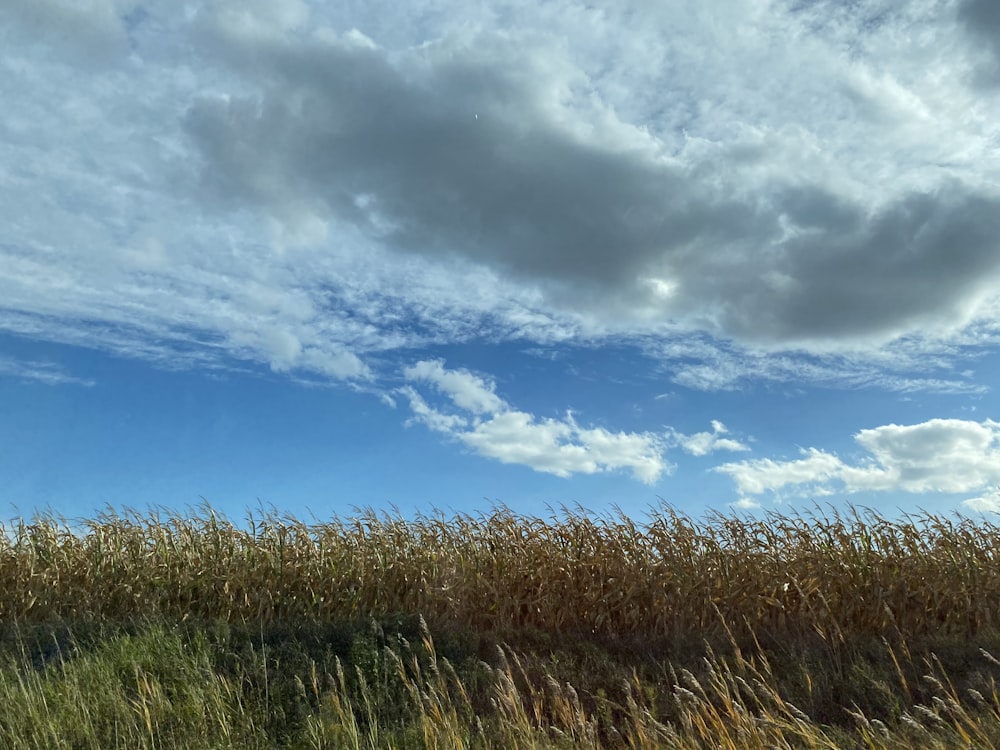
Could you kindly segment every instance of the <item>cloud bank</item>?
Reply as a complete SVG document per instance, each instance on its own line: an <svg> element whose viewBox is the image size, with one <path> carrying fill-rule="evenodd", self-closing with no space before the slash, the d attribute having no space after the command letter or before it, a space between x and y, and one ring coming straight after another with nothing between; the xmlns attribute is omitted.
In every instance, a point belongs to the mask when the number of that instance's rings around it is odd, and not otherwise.
<svg viewBox="0 0 1000 750"><path fill-rule="evenodd" d="M849 13L835 3L686 2L668 11L631 2L600 11L578 2L395 5L234 2L184 6L169 2L18 0L2 7L6 106L0 118L0 216L8 230L0 252L0 327L16 332L28 324L54 340L107 331L95 344L135 357L159 345L210 365L232 358L321 379L371 379L374 358L402 347L485 338L551 341L628 339L664 356L676 346L706 349L703 361L675 360L680 382L713 388L707 367L728 351L797 360L799 373L855 368L845 378L904 366L892 355L904 340L925 353L957 356L952 345L987 346L1000 339L1000 91L983 84L997 58L997 14L988 0L886 6L877 0L854 2ZM941 379L893 374L932 391Z"/></svg>
<svg viewBox="0 0 1000 750"><path fill-rule="evenodd" d="M213 28L229 65L257 85L251 93L199 98L189 111L185 125L200 150L218 191L264 208L289 224L314 213L359 227L386 248L433 262L467 261L539 290L547 307L584 316L596 309L606 324L639 327L676 320L726 338L763 345L826 349L834 345L883 344L908 334L948 334L980 318L1000 279L1000 195L995 148L980 152L986 163L961 169L918 162L914 154L897 154L876 181L878 195L860 185L867 163L858 159L838 176L829 162L874 127L883 137L909 130L914 119L925 120L927 139L938 137L927 81L907 70L911 83L868 65L824 58L832 105L863 123L856 133L826 133L828 111L783 133L761 112L731 112L733 116L755 115L742 131L714 140L687 138L678 146L618 114L591 76L568 58L562 39L536 30L452 34L403 51L386 50L357 32L262 40L221 25ZM753 29L760 34L794 22L775 13ZM751 54L737 45L733 57Z"/></svg>

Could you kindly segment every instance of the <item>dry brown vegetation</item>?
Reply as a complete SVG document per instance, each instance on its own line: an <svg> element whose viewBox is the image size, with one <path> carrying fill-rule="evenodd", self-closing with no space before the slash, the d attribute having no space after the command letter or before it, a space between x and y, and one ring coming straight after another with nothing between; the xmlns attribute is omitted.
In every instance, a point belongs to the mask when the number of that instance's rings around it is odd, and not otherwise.
<svg viewBox="0 0 1000 750"><path fill-rule="evenodd" d="M0 716L0 738L36 736L38 747L110 747L87 696L121 693L110 706L123 747L202 747L185 741L165 742L164 725L178 737L203 735L208 724L223 733L204 747L460 747L807 748L1000 747L1000 663L991 656L1000 644L1000 527L988 522L924 515L893 522L868 511L739 519L717 515L699 523L664 506L641 524L620 514L598 517L566 511L546 518L522 518L503 508L483 515L425 516L410 520L369 511L319 524L266 513L237 526L206 508L190 516L110 513L77 525L45 515L0 528L0 642L16 630L20 656L0 671L0 700L22 708ZM125 625L97 643L139 640L97 660L89 677L82 657L38 668L53 622L61 629L96 623ZM213 690L196 700L178 680L169 659L190 659L188 669ZM58 695L77 695L65 710L84 719L45 721ZM60 741L59 721L90 739ZM157 641L164 644L161 662L142 662ZM202 704L216 706L217 718L190 708ZM91 653L94 649L65 646L67 653ZM406 630L413 646L391 634ZM186 705L185 724L173 714Z"/></svg>
<svg viewBox="0 0 1000 750"><path fill-rule="evenodd" d="M546 519L520 517L503 508L486 515L428 516L409 521L368 511L353 519L310 524L269 514L238 527L210 512L188 517L109 514L76 527L48 516L0 527L0 618L36 621L57 618L119 618L134 612L235 621L318 621L398 612L421 613L432 623L452 623L479 631L503 633L525 628L616 637L636 634L653 639L691 632L707 638L750 623L755 631L796 636L814 632L826 640L898 630L910 636L941 632L970 634L996 626L1000 610L1000 528L991 523L926 516L895 523L871 513L739 520L718 516L700 524L665 507L642 526L623 515L596 518L567 512Z"/></svg>

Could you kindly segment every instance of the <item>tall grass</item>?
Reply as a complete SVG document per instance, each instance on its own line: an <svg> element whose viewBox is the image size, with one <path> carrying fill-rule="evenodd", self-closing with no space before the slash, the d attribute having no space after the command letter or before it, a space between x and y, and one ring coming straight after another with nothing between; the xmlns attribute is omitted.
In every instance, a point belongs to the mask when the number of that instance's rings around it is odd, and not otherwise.
<svg viewBox="0 0 1000 750"><path fill-rule="evenodd" d="M508 648L498 649L494 667L481 662L476 669L487 690L478 696L447 658L439 657L425 625L415 646L403 640L379 650L376 669L334 658L273 674L274 686L258 685L264 656L230 671L218 667L211 640L156 623L132 635L117 633L92 649L67 653L40 670L27 655L0 665L0 748L43 750L221 750L279 748L310 750L443 749L521 750L629 748L636 750L832 750L853 748L875 750L987 748L1000 747L1000 702L995 679L988 690L957 690L945 673L932 667L923 679L933 688L926 703L905 705L895 717L867 715L856 707L845 707L845 724L823 725L781 693L767 658L721 657L708 650L696 671L668 666L664 682L644 683L634 674L620 683L615 699L602 694L585 697L572 685L544 672L538 677L524 658Z"/></svg>
<svg viewBox="0 0 1000 750"><path fill-rule="evenodd" d="M992 655L1000 649L999 529L991 523L924 515L893 523L871 512L749 519L713 516L699 523L664 506L641 525L621 514L599 517L565 511L546 518L522 518L502 508L485 515L424 516L411 521L372 512L312 525L270 513L238 527L206 508L190 517L110 513L79 525L45 515L0 526L0 747L107 748L446 748L1000 748L1000 664Z"/></svg>

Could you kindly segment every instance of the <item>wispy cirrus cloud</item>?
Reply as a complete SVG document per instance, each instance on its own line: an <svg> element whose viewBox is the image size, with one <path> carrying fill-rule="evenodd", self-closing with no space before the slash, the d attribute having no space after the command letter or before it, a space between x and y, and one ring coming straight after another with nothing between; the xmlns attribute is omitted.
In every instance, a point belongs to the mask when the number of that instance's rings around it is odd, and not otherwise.
<svg viewBox="0 0 1000 750"><path fill-rule="evenodd" d="M757 350L735 342L714 340L703 336L678 335L672 338L646 339L638 343L674 383L698 391L736 391L750 388L762 382L808 384L839 389L871 388L896 393L927 393L979 395L989 392L989 386L976 369L976 360L1000 339L987 327L947 342L928 343L907 338L873 351L812 352L800 349ZM955 363L965 363L962 370Z"/></svg>
<svg viewBox="0 0 1000 750"><path fill-rule="evenodd" d="M66 372L64 368L56 363L40 360L25 360L8 357L0 356L0 377L12 377L24 380L39 382L48 385L80 385L89 387L95 385L95 381L89 378L79 377Z"/></svg>

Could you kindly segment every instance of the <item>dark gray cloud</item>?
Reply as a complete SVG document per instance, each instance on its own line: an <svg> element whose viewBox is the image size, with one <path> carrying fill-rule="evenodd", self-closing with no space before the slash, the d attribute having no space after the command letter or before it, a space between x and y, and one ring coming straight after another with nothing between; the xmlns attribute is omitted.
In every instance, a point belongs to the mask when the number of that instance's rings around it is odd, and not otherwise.
<svg viewBox="0 0 1000 750"><path fill-rule="evenodd" d="M983 85L996 87L1000 86L1000 4L994 0L962 0L959 6L958 16L974 42L978 45L982 45L990 56L989 62L980 65L976 71L977 82Z"/></svg>
<svg viewBox="0 0 1000 750"><path fill-rule="evenodd" d="M58 56L71 61L73 65L96 69L121 61L128 51L128 34L122 19L136 11L137 0L92 0L80 3L55 0L6 0L0 7L0 42L4 37L4 32L30 39L35 43L47 46Z"/></svg>
<svg viewBox="0 0 1000 750"><path fill-rule="evenodd" d="M959 183L931 193L910 193L869 215L859 207L812 187L784 195L777 205L797 231L770 253L748 254L740 269L725 268L695 281L691 291L721 301L723 329L743 339L763 341L802 340L887 339L907 333L959 327L968 321L977 300L994 290L1000 277L1000 198L979 195Z"/></svg>
<svg viewBox="0 0 1000 750"><path fill-rule="evenodd" d="M996 54L1000 55L1000 6L993 0L963 0L959 7L959 17L969 30L981 40L991 47Z"/></svg>
<svg viewBox="0 0 1000 750"><path fill-rule="evenodd" d="M973 302L997 280L1000 269L1000 199L955 182L935 191L908 191L874 210L806 178L779 174L752 192L739 183L740 170L769 158L762 148L727 161L670 159L641 131L617 120L587 93L587 81L546 53L545 39L487 35L472 42L441 42L396 60L358 35L254 45L251 57L238 40L228 39L230 62L262 85L257 93L199 100L190 110L186 124L206 158L207 172L220 193L239 200L253 199L289 222L303 202L367 230L389 248L439 259L458 258L484 264L512 278L537 283L555 305L696 322L722 335L764 343L883 341L928 326L967 323Z"/></svg>
<svg viewBox="0 0 1000 750"><path fill-rule="evenodd" d="M1000 6L990 0L963 0L959 7L959 16L970 28L997 43L997 37L1000 32Z"/></svg>
<svg viewBox="0 0 1000 750"><path fill-rule="evenodd" d="M383 52L346 41L272 49L271 80L259 99L202 100L193 107L187 121L224 193L261 200L279 213L302 200L319 200L339 218L363 225L394 249L434 256L461 256L530 279L611 291L626 286L662 255L696 242L730 242L759 228L754 206L712 195L663 158L638 130L618 124L618 133L600 138L576 132L561 119L579 117L550 99L548 88L568 83L544 67L551 61L521 48L516 40L496 40L490 52L464 46L411 60L420 70L391 66Z"/></svg>

